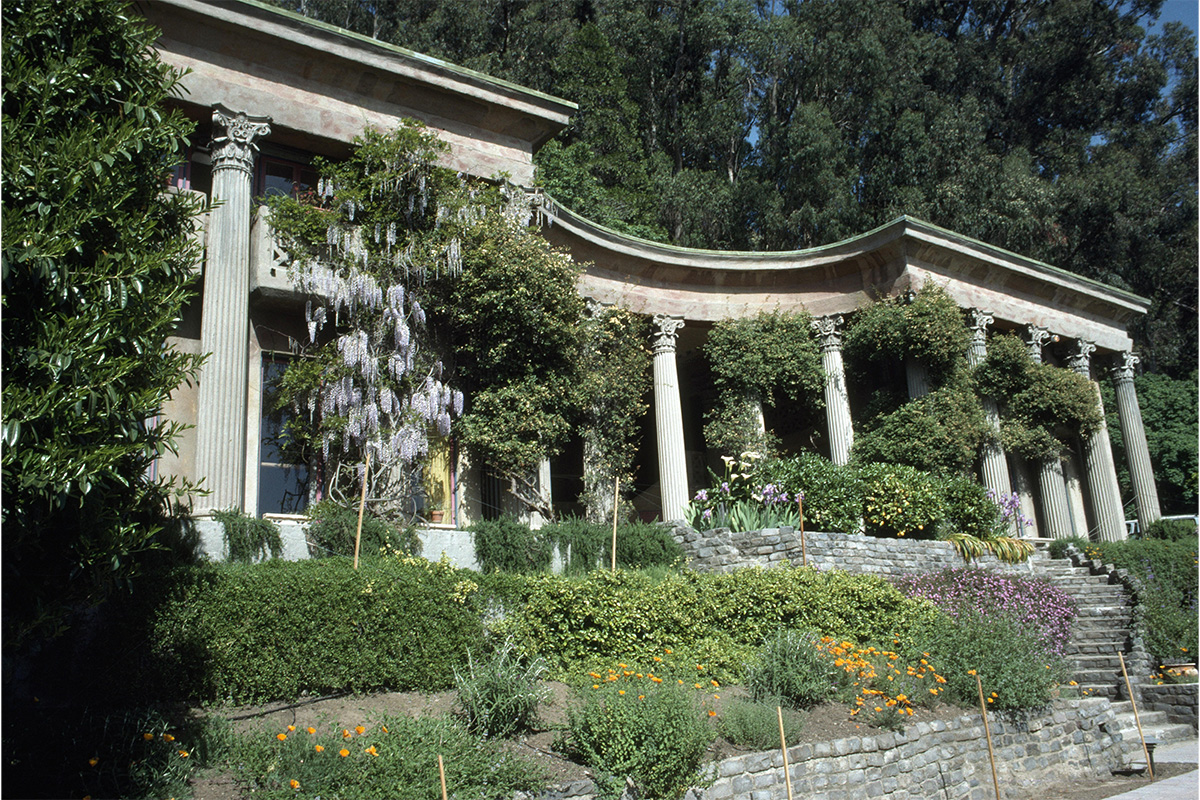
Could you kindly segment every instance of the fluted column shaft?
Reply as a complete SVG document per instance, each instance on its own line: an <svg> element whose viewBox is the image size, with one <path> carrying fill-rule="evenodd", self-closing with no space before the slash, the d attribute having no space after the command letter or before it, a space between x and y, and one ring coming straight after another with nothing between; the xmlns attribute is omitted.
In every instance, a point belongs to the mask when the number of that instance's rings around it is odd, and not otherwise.
<svg viewBox="0 0 1200 800"><path fill-rule="evenodd" d="M986 397L981 401L990 435L988 440L981 448L981 476L983 485L995 492L997 496L1008 497L1012 492L1010 478L1005 454L999 443L1000 433L1000 417L998 405L994 398ZM994 317L988 313L973 309L971 313L971 339L968 351L968 361L971 367L978 367L986 357L986 330L994 321Z"/></svg>
<svg viewBox="0 0 1200 800"><path fill-rule="evenodd" d="M1101 541L1118 541L1126 538L1123 509L1107 427L1102 423L1098 428L1082 438L1085 472L1098 534ZM1074 371L1091 379L1090 360L1096 345L1080 339L1075 353L1070 358L1069 365ZM1098 384L1092 381L1102 422L1104 418L1104 409Z"/></svg>
<svg viewBox="0 0 1200 800"><path fill-rule="evenodd" d="M1112 375L1116 392L1117 409L1132 480L1140 525L1143 531L1161 517L1160 505L1141 414L1134 384L1134 368L1139 360L1133 353L1120 353L1120 362L1114 367Z"/></svg>
<svg viewBox="0 0 1200 800"><path fill-rule="evenodd" d="M852 421L842 357L841 327L843 323L843 316L835 315L814 320L813 325L820 338L823 371L825 376L824 393L831 458L833 464L842 465L848 464L853 443Z"/></svg>
<svg viewBox="0 0 1200 800"><path fill-rule="evenodd" d="M928 395L930 390L928 370L925 364L913 357L906 357L905 362L906 383L910 399L917 399Z"/></svg>
<svg viewBox="0 0 1200 800"><path fill-rule="evenodd" d="M684 324L683 320L662 315L655 315L656 330L653 336L653 378L660 487L663 521L683 520L685 507L689 503L681 402L676 355L677 332Z"/></svg>
<svg viewBox="0 0 1200 800"><path fill-rule="evenodd" d="M1061 458L1059 453L1039 460L1038 471L1039 484L1047 530L1044 535L1057 539L1070 538L1072 535L1069 504Z"/></svg>
<svg viewBox="0 0 1200 800"><path fill-rule="evenodd" d="M248 301L252 178L257 138L269 134L269 119L229 111L219 105L213 112L214 136L212 148L212 201L205 268L200 347L209 357L201 372L197 426L197 474L211 494L197 499L197 511L244 506L249 324Z"/></svg>

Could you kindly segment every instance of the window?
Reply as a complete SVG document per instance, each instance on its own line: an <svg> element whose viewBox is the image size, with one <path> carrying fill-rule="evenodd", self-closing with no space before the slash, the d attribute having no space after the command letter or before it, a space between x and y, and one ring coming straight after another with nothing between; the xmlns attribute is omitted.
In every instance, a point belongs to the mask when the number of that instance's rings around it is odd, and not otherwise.
<svg viewBox="0 0 1200 800"><path fill-rule="evenodd" d="M307 464L301 462L302 457L287 439L286 424L293 414L287 409L275 409L280 390L279 384L291 359L284 355L264 352L262 366L262 394L258 491L258 510L260 514L278 513L291 514L303 513L308 503L309 487L309 470Z"/></svg>
<svg viewBox="0 0 1200 800"><path fill-rule="evenodd" d="M257 195L266 197L291 195L297 197L309 192L315 191L318 181L318 176L315 170L309 165L272 156L264 156L259 159L259 167Z"/></svg>

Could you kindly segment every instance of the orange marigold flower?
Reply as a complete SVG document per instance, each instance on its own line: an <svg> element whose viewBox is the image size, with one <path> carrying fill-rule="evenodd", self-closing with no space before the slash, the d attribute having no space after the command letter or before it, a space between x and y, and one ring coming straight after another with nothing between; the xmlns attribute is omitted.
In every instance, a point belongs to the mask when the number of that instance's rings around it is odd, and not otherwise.
<svg viewBox="0 0 1200 800"><path fill-rule="evenodd" d="M716 715L717 711L709 709L711 710L708 711L708 716L712 717Z"/></svg>
<svg viewBox="0 0 1200 800"><path fill-rule="evenodd" d="M93 757L88 760L89 765L93 767L97 765L99 761L98 757Z"/></svg>
<svg viewBox="0 0 1200 800"><path fill-rule="evenodd" d="M279 733L276 737L279 741L283 741L287 739L287 734L283 733Z"/></svg>
<svg viewBox="0 0 1200 800"><path fill-rule="evenodd" d="M623 695L622 696L625 694L625 690L619 690L619 695Z"/></svg>
<svg viewBox="0 0 1200 800"><path fill-rule="evenodd" d="M592 687L594 690L599 688L599 684L593 684Z"/></svg>
<svg viewBox="0 0 1200 800"><path fill-rule="evenodd" d="M373 745L367 748L366 748L364 752L368 753L373 756L378 756L377 748Z"/></svg>
<svg viewBox="0 0 1200 800"><path fill-rule="evenodd" d="M639 702L640 701L645 699L645 695L639 695L638 698Z"/></svg>
<svg viewBox="0 0 1200 800"><path fill-rule="evenodd" d="M343 757L348 757L350 753L348 749L342 748L344 749L339 750L339 756L345 758Z"/></svg>
<svg viewBox="0 0 1200 800"><path fill-rule="evenodd" d="M672 650L668 648L664 648L664 653L669 655L672 654Z"/></svg>
<svg viewBox="0 0 1200 800"><path fill-rule="evenodd" d="M311 735L316 733L316 729L315 728L310 726L306 729L309 734Z"/></svg>
<svg viewBox="0 0 1200 800"><path fill-rule="evenodd" d="M174 736L170 734L163 734L162 737L165 741L171 742L175 740Z"/></svg>
<svg viewBox="0 0 1200 800"><path fill-rule="evenodd" d="M179 750L178 753L181 758L187 758L190 756L189 755L188 751L184 750Z"/></svg>
<svg viewBox="0 0 1200 800"><path fill-rule="evenodd" d="M365 733L365 727L364 727L360 725L355 727L355 732L360 735L361 735Z"/></svg>
<svg viewBox="0 0 1200 800"><path fill-rule="evenodd" d="M977 671L973 669L969 670L968 669L968 675L976 676L977 672Z"/></svg>
<svg viewBox="0 0 1200 800"><path fill-rule="evenodd" d="M298 780L292 778L289 783L290 787L294 789L298 789L300 785Z"/></svg>
<svg viewBox="0 0 1200 800"><path fill-rule="evenodd" d="M324 747L322 745L318 744L314 747L315 752L319 753L324 751Z"/></svg>
<svg viewBox="0 0 1200 800"><path fill-rule="evenodd" d="M386 734L386 733L390 733L389 732L386 726L381 726L381 731Z"/></svg>
<svg viewBox="0 0 1200 800"><path fill-rule="evenodd" d="M719 687L719 683L715 679L711 679L713 680L710 680L710 684L714 687L720 688Z"/></svg>
<svg viewBox="0 0 1200 800"><path fill-rule="evenodd" d="M154 736L154 734L150 733L147 733L143 734L143 739L147 741L153 740Z"/></svg>
<svg viewBox="0 0 1200 800"><path fill-rule="evenodd" d="M286 729L290 732L294 732L297 726L293 725L288 725Z"/></svg>
<svg viewBox="0 0 1200 800"><path fill-rule="evenodd" d="M346 739L351 738L351 734L349 730L344 728L342 734L344 739Z"/></svg>

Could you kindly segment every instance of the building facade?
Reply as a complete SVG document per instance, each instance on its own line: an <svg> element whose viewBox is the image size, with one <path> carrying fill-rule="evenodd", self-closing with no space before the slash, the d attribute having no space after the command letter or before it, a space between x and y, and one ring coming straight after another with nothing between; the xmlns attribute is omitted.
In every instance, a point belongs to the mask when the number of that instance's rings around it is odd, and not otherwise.
<svg viewBox="0 0 1200 800"><path fill-rule="evenodd" d="M194 426L158 468L203 482L211 492L194 500L196 515L234 506L252 514L297 514L307 497L307 465L291 464L272 442L281 420L274 410L273 384L291 356L290 340L304 339L303 300L287 279L286 256L275 243L261 197L316 187L312 157L344 158L355 136L370 126L385 131L406 118L421 120L451 146L444 165L487 180L504 173L518 185L533 185L532 153L566 126L576 108L572 103L247 0L146 0L137 7L163 33L157 45L162 60L187 72L179 105L199 126L175 182L177 190L203 192L215 202L197 234L204 238L203 293L187 310L172 345L186 351L210 354L196 385L180 387L163 413ZM779 253L715 253L647 242L600 227L544 198L545 236L584 265L578 291L599 304L617 304L653 318L653 398L635 505L645 518L680 519L692 492L704 484L708 460L699 427L707 390L699 351L714 323L767 311L805 311L814 316L825 375L825 456L846 464L853 444L853 423L841 354L841 332L848 316L869 302L937 284L971 315L973 362L985 356L989 332L1016 332L1035 357L1098 381L1113 380L1136 496L1136 515L1145 526L1159 517L1157 496L1132 380L1137 359L1126 327L1148 309L1148 300L908 217L847 240L810 250ZM1102 429L1059 459L1028 465L993 447L980 457L981 481L1002 494L1019 493L1041 537L1124 538L1125 516L1108 436ZM446 526L464 526L504 505L496 486L447 446L433 458L427 518L438 512ZM569 493L584 467L577 447L539 471L544 492ZM927 391L920 363L907 364L910 395ZM998 425L997 406L984 404L991 420Z"/></svg>

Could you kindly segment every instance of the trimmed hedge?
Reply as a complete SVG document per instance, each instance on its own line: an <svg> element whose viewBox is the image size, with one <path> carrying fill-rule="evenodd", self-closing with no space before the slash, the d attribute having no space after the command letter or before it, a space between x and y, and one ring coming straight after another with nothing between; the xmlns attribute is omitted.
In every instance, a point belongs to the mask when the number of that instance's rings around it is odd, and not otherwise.
<svg viewBox="0 0 1200 800"><path fill-rule="evenodd" d="M880 577L833 572L821 573L811 569L779 568L770 570L748 569L724 574L683 572L655 580L644 573L596 571L582 580L549 575L531 576L526 603L500 624L529 656L543 656L551 672L568 679L620 661L646 663L668 648L682 659L705 665L709 673L723 682L738 680L759 646L782 627L808 627L841 639L892 644L896 637L913 647L941 617L931 603L908 599Z"/></svg>
<svg viewBox="0 0 1200 800"><path fill-rule="evenodd" d="M349 563L332 559L291 562L276 561L258 565L214 564L195 570L159 608L152 631L155 668L171 678L178 696L191 700L245 703L333 692L412 689L437 690L453 686L455 666L465 663L468 650L479 652L484 648L482 620L469 597L475 587L462 571L418 559L367 561L356 572Z"/></svg>

